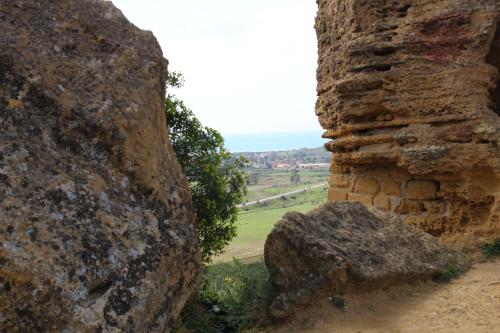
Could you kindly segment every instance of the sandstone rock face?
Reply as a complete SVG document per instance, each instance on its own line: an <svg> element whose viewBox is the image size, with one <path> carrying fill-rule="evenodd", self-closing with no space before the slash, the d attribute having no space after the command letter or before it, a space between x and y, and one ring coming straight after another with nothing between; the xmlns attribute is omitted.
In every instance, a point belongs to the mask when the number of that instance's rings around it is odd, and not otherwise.
<svg viewBox="0 0 500 333"><path fill-rule="evenodd" d="M401 215L410 223L451 243L473 246L485 241L500 237L500 117L500 5L500 1L412 0L399 1L387 0L318 0L319 8L316 24L319 51L317 116L326 131L325 136L334 139L326 147L333 152L330 201L346 200L359 202Z"/></svg>
<svg viewBox="0 0 500 333"><path fill-rule="evenodd" d="M163 110L167 64L153 35L131 25L110 2L97 0L1 0L0 5L0 332L166 332L171 328L185 301L198 286L201 268L190 196L180 168L170 145Z"/></svg>
<svg viewBox="0 0 500 333"><path fill-rule="evenodd" d="M285 215L268 236L265 246L265 261L271 275L272 280L281 293L274 301L271 308L272 314L277 317L286 317L298 308L321 296L333 296L337 294L366 292L412 281L429 278L450 266L467 267L467 261L462 255L439 244L436 238L405 224L400 217L382 219L374 215L359 203L341 202L343 203L328 203L306 214L292 212Z"/></svg>

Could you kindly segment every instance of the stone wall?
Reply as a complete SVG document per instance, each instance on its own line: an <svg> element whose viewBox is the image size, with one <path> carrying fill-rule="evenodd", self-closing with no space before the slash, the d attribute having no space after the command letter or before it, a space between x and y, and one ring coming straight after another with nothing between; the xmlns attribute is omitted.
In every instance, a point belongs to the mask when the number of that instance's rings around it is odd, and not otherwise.
<svg viewBox="0 0 500 333"><path fill-rule="evenodd" d="M333 140L326 145L333 153L331 168L329 201L356 201L404 216L406 221L451 243L474 245L500 237L500 139L500 87L499 83L500 53L500 3L496 1L413 0L409 1L375 0L318 0L319 9L316 24L319 51L318 72L318 99L316 109L321 125L326 129L324 136Z"/></svg>

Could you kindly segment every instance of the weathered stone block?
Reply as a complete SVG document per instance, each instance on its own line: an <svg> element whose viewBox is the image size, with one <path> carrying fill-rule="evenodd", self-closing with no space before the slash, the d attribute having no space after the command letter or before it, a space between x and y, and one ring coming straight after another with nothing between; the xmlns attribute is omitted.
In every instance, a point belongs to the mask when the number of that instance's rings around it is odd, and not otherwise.
<svg viewBox="0 0 500 333"><path fill-rule="evenodd" d="M320 298L325 299L333 295L348 293L359 293L384 288L411 281L429 278L443 270L451 264L461 267L467 267L467 262L461 254L444 247L433 237L409 227L399 219L381 219L370 212L360 204L347 202L325 204L306 214L293 212L287 213L276 225L265 242L265 261L274 284L280 293L271 305L271 312L274 316L282 318L290 315Z"/></svg>
<svg viewBox="0 0 500 333"><path fill-rule="evenodd" d="M404 197L408 199L431 200L436 198L438 189L436 183L432 181L415 180L413 181L409 181L406 186L405 191Z"/></svg>
<svg viewBox="0 0 500 333"><path fill-rule="evenodd" d="M387 196L382 194L378 194L374 199L374 206L379 209L381 209L385 211L390 211L391 209L390 198Z"/></svg>
<svg viewBox="0 0 500 333"><path fill-rule="evenodd" d="M408 172L399 168L395 168L390 170L390 178L399 182L403 182L411 179L412 177L412 175Z"/></svg>
<svg viewBox="0 0 500 333"><path fill-rule="evenodd" d="M395 208L395 212L401 214L411 214L416 215L420 214L424 211L422 202L420 201L403 199L399 205Z"/></svg>
<svg viewBox="0 0 500 333"><path fill-rule="evenodd" d="M390 171L386 168L372 168L370 167L365 169L364 174L375 177L384 178L389 178L390 176Z"/></svg>
<svg viewBox="0 0 500 333"><path fill-rule="evenodd" d="M333 188L331 188L328 193L328 199L330 202L345 201L347 200L348 196L348 192L344 190Z"/></svg>
<svg viewBox="0 0 500 333"><path fill-rule="evenodd" d="M446 209L446 206L444 202L442 201L423 201L423 206L426 212L428 212L432 214L441 214L445 213Z"/></svg>
<svg viewBox="0 0 500 333"><path fill-rule="evenodd" d="M348 200L351 202L358 202L363 204L366 206L372 206L373 204L373 195L367 194L349 193L348 196Z"/></svg>
<svg viewBox="0 0 500 333"><path fill-rule="evenodd" d="M401 203L403 199L399 197L391 196L389 198L390 201L391 211L394 211L396 207L398 207Z"/></svg>
<svg viewBox="0 0 500 333"><path fill-rule="evenodd" d="M367 177L363 177L356 180L354 191L357 193L361 193L374 194L378 193L380 189L380 185L378 181L376 179Z"/></svg>
<svg viewBox="0 0 500 333"><path fill-rule="evenodd" d="M373 152L386 151L393 147L394 145L391 143L378 143L376 144L364 145L359 148L359 151L362 152Z"/></svg>
<svg viewBox="0 0 500 333"><path fill-rule="evenodd" d="M334 187L338 187L347 188L350 186L350 181L349 176L342 174L330 174L329 179L329 184Z"/></svg>
<svg viewBox="0 0 500 333"><path fill-rule="evenodd" d="M391 179L384 179L381 184L381 192L386 195L401 196L401 184L398 182Z"/></svg>

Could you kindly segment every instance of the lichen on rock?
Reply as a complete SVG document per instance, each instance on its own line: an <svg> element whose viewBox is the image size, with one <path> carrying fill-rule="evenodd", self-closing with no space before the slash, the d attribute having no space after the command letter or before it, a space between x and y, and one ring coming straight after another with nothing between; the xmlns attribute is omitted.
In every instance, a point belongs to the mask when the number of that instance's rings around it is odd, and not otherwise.
<svg viewBox="0 0 500 333"><path fill-rule="evenodd" d="M154 36L133 26L111 2L98 0L72 0L57 2L46 0L4 0L0 5L0 332L165 332L172 328L185 301L198 286L201 272L200 256L190 195L183 175L170 144L163 110L167 63Z"/></svg>
<svg viewBox="0 0 500 333"><path fill-rule="evenodd" d="M330 201L355 201L403 216L407 222L460 247L472 247L500 236L500 116L500 59L500 5L499 1L409 0L402 1L388 0L318 0L319 9L316 21L319 50L317 100L316 112L328 138L335 139L326 145L333 152ZM369 189L359 183L371 184Z"/></svg>

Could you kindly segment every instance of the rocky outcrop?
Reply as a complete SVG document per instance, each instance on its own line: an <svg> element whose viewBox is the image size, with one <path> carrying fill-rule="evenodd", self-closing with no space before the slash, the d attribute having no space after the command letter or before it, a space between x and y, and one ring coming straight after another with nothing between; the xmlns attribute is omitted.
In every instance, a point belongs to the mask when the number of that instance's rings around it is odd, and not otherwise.
<svg viewBox="0 0 500 333"><path fill-rule="evenodd" d="M436 238L405 224L401 219L387 216L384 220L374 215L359 203L328 203L306 214L293 212L287 213L271 232L265 243L265 262L270 272L272 281L280 293L271 305L271 312L275 317L282 318L290 315L299 308L322 296L330 297L340 294L366 292L412 281L427 279L447 269L450 264L464 269L467 265L467 260L457 252L448 249L439 244Z"/></svg>
<svg viewBox="0 0 500 333"><path fill-rule="evenodd" d="M0 332L166 332L171 328L185 301L198 286L201 267L190 194L169 142L163 109L167 63L153 35L134 26L109 1L93 0L1 0L0 5Z"/></svg>
<svg viewBox="0 0 500 333"><path fill-rule="evenodd" d="M500 237L500 117L500 23L500 1L412 0L399 1L389 0L318 0L319 8L316 24L319 50L317 114L321 124L326 130L325 137L335 139L326 145L333 153L330 182L329 201L354 201L399 214L408 222L448 242L471 246Z"/></svg>

